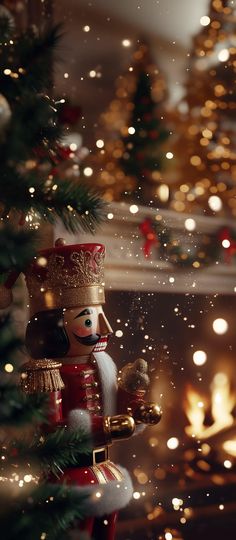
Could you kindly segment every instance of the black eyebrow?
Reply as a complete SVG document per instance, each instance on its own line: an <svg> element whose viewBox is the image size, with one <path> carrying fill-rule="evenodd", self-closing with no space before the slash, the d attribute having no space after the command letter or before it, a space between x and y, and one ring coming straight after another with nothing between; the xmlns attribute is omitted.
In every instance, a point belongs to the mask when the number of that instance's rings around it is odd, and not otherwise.
<svg viewBox="0 0 236 540"><path fill-rule="evenodd" d="M93 312L93 310L91 309L85 308L87 309L85 309L78 314L74 319L78 318L82 316L92 314Z"/></svg>

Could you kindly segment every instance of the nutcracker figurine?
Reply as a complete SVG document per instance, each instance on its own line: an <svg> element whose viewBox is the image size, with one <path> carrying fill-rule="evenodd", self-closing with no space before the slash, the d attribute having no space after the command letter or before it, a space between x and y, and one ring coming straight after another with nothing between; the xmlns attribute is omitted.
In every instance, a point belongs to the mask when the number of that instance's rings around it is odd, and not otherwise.
<svg viewBox="0 0 236 540"><path fill-rule="evenodd" d="M65 245L64 239L58 239L54 248L44 250L40 252L26 273L26 281L30 297L30 318L26 333L26 344L32 359L24 365L22 387L26 393L47 392L52 403L50 421L52 427L66 426L72 430L81 428L92 436L93 450L90 455L81 456L77 465L65 470L61 480L80 492L88 494L88 518L76 524L72 538L80 538L81 531L87 532L95 540L114 540L115 524L118 510L127 505L132 495L132 482L127 471L109 460L109 446L116 440L127 438L141 429L144 424L154 424L160 422L161 412L158 405L144 402L145 393L149 383L146 361L139 359L125 366L118 382L115 364L105 351L112 329L103 311L104 297L104 281L103 272L105 249L102 244L89 244Z"/></svg>

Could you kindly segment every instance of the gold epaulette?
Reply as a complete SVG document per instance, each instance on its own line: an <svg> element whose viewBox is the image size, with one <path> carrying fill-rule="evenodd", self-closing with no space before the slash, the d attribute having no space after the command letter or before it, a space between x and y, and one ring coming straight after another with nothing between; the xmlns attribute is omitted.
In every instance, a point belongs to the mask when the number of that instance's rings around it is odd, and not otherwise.
<svg viewBox="0 0 236 540"><path fill-rule="evenodd" d="M55 360L45 359L39 360L30 360L22 366L21 371L21 387L23 391L27 394L31 394L40 392L55 392L60 390L64 388L64 384L61 377L59 369L61 367L61 363Z"/></svg>

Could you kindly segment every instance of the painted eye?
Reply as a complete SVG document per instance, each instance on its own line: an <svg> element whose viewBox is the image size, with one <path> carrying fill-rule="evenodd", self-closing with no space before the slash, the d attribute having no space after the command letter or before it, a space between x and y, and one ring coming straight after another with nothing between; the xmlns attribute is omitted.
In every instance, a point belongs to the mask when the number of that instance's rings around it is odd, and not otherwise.
<svg viewBox="0 0 236 540"><path fill-rule="evenodd" d="M90 319L86 319L85 322L85 326L87 327L91 327L92 325L92 321Z"/></svg>

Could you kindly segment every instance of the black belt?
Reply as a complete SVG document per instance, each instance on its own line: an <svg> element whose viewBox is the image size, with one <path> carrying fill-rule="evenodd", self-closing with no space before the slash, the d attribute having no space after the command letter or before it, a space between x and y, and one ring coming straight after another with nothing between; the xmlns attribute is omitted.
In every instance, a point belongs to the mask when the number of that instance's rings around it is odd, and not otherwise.
<svg viewBox="0 0 236 540"><path fill-rule="evenodd" d="M100 448L94 449L92 453L86 455L82 454L78 457L77 464L70 466L70 468L83 467L87 467L95 465L103 462L107 460L108 460L108 447L102 447L104 448Z"/></svg>

